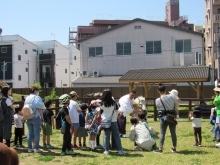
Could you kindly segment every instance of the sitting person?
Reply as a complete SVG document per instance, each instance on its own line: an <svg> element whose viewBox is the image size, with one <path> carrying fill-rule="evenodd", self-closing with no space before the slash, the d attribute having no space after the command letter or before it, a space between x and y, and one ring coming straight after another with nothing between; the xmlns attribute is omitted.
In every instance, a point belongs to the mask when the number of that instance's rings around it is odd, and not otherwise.
<svg viewBox="0 0 220 165"><path fill-rule="evenodd" d="M138 119L132 116L130 120L132 124L133 125L130 130L130 134L129 136L130 140L135 141L135 143L137 146L136 145L135 150L146 150L150 151L154 148L156 148L155 140L154 139L151 135L155 134L154 130L150 127L148 126L146 122L143 122L145 117L144 113L140 113L139 115L138 113ZM138 121L139 119L139 123Z"/></svg>

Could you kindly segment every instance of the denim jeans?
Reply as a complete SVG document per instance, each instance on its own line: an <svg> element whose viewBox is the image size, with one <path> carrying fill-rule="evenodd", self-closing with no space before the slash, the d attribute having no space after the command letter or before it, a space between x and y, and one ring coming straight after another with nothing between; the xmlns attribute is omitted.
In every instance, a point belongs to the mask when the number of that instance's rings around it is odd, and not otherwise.
<svg viewBox="0 0 220 165"><path fill-rule="evenodd" d="M215 123L214 128L214 132L213 130L214 134L214 138L218 140L219 138L220 140L220 131L219 124L217 123Z"/></svg>
<svg viewBox="0 0 220 165"><path fill-rule="evenodd" d="M117 122L111 122L111 128L109 129L104 129L104 146L103 146L105 150L105 151L109 151L110 145L109 146L110 142L110 133L112 133L112 140L113 138L117 148L117 150L121 150L122 149L121 140L119 135L119 131L118 127Z"/></svg>
<svg viewBox="0 0 220 165"><path fill-rule="evenodd" d="M27 138L28 144L28 149L32 149L32 142L34 139L34 149L38 150L39 148L40 134L41 120L39 116L38 117L27 121L26 123L28 128L28 134Z"/></svg>
<svg viewBox="0 0 220 165"><path fill-rule="evenodd" d="M166 123L162 117L160 120L160 137L159 142L160 142L159 146L162 150L163 148L164 143L165 139L165 136L168 125L169 127L172 139L173 147L176 147L177 146L177 142L176 129L176 125L172 124L170 124Z"/></svg>

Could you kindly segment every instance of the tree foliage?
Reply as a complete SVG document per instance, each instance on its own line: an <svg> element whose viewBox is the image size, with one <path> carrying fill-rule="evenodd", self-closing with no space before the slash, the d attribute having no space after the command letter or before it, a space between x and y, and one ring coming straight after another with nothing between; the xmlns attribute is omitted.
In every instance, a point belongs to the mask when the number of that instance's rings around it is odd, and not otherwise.
<svg viewBox="0 0 220 165"><path fill-rule="evenodd" d="M56 93L55 88L53 88L48 96L45 96L44 100L45 99L46 100L50 100L59 98Z"/></svg>

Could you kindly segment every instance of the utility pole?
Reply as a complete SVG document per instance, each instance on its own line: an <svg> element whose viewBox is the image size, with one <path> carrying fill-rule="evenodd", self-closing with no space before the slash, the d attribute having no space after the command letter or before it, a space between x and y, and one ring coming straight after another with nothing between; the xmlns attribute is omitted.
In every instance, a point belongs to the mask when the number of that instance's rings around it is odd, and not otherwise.
<svg viewBox="0 0 220 165"><path fill-rule="evenodd" d="M28 88L30 84L29 83L30 83L29 80L29 59L27 63L28 66Z"/></svg>
<svg viewBox="0 0 220 165"><path fill-rule="evenodd" d="M3 81L5 81L5 73L7 70L7 64L4 60L3 63L1 70L3 71Z"/></svg>

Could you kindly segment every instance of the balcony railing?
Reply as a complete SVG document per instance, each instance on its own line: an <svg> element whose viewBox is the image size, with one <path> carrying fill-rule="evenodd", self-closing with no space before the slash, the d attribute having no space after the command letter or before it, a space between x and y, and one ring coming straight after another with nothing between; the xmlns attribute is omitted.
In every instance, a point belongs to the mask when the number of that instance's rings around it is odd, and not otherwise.
<svg viewBox="0 0 220 165"><path fill-rule="evenodd" d="M220 21L220 14L214 14L214 23L219 23Z"/></svg>
<svg viewBox="0 0 220 165"><path fill-rule="evenodd" d="M50 78L51 77L51 73L49 72L42 72L42 78Z"/></svg>
<svg viewBox="0 0 220 165"><path fill-rule="evenodd" d="M220 0L213 0L213 5L220 5Z"/></svg>

